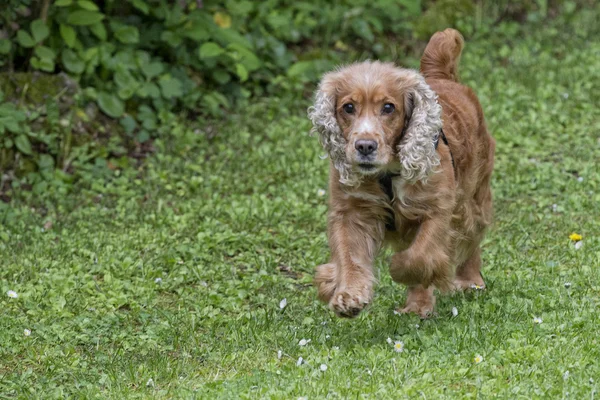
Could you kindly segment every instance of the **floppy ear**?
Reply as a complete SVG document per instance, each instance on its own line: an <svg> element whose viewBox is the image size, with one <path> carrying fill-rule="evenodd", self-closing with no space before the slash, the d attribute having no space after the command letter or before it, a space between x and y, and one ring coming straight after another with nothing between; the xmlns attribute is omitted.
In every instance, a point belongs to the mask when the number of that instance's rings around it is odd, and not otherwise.
<svg viewBox="0 0 600 400"><path fill-rule="evenodd" d="M316 94L313 106L308 108L308 117L312 121L313 127L310 133L318 133L320 142L325 150L327 151L333 165L340 172L340 183L352 186L356 183L356 179L351 172L351 165L347 163L346 159L345 150L347 142L343 135L336 119L336 89L332 77L325 76L320 84Z"/></svg>
<svg viewBox="0 0 600 400"><path fill-rule="evenodd" d="M442 128L441 107L437 102L437 95L427 84L422 76L411 71L413 76L408 77L411 83L407 88L405 99L405 112L406 118L404 135L397 148L402 168L402 176L409 182L423 181L425 183L428 177L440 163L435 144Z"/></svg>

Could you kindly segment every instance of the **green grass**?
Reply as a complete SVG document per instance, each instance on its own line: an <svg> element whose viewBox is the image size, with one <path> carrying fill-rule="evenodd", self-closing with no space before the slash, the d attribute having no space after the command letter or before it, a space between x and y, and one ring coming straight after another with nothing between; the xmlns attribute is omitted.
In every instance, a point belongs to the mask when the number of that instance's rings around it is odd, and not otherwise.
<svg viewBox="0 0 600 400"><path fill-rule="evenodd" d="M155 143L159 152L138 170L123 171L103 180L84 182L72 192L48 192L44 197L0 205L0 398L151 398L438 398L592 398L600 383L600 318L600 173L598 165L600 150L600 45L594 26L598 12L565 25L556 24L519 33L508 26L499 34L468 42L462 62L462 80L476 89L497 142L496 168L493 181L496 221L485 240L483 255L487 292L438 297L437 317L423 322L416 317L394 315L393 309L404 301L404 289L393 283L387 273L387 252L376 261L380 277L374 304L355 320L339 320L317 299L311 283L314 267L328 259L326 232L326 196L320 197L317 190L326 187L327 166L315 137L310 137L304 103L283 103L268 98L216 124L199 130L180 128L170 140ZM583 246L577 251L568 236L574 231L583 235ZM405 342L405 352L395 353L386 338ZM281 311L278 303L286 297L288 306ZM19 298L8 298L6 291L15 290ZM297 345L302 338L312 340L304 347ZM483 362L474 364L475 355L483 356Z"/></svg>

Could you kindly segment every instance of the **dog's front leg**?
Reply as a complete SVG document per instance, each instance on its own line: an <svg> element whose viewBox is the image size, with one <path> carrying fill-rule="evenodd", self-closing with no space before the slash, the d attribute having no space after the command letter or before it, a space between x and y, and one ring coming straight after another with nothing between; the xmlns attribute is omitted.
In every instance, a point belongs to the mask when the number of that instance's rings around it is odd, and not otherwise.
<svg viewBox="0 0 600 400"><path fill-rule="evenodd" d="M424 220L421 224L414 240L409 248L393 255L390 269L390 273L395 282L406 284L410 287L420 287L427 289L431 284L442 290L451 289L452 276L453 272L450 263L449 246L450 240L448 233L450 229L450 216L439 216Z"/></svg>
<svg viewBox="0 0 600 400"><path fill-rule="evenodd" d="M384 223L371 216L361 215L361 213L349 210L339 211L334 210L329 217L329 242L331 250L331 262L317 267L315 283L318 288L320 299L329 303L330 308L339 316L351 318L357 316L364 307L371 302L373 294L374 276L372 267L374 258L381 244L384 234Z"/></svg>

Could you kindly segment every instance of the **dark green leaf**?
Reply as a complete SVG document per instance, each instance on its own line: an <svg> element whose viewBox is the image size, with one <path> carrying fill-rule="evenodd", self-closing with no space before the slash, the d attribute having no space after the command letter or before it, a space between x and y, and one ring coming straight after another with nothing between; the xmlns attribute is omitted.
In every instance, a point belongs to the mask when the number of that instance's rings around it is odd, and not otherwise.
<svg viewBox="0 0 600 400"><path fill-rule="evenodd" d="M27 136L23 134L16 136L15 143L15 145L20 152L27 155L32 155L32 149L31 144Z"/></svg>
<svg viewBox="0 0 600 400"><path fill-rule="evenodd" d="M76 33L75 29L68 25L64 24L60 24L59 28L61 36L65 42L69 47L74 47L76 39Z"/></svg>
<svg viewBox="0 0 600 400"><path fill-rule="evenodd" d="M242 82L246 81L248 78L248 72L244 66L244 65L238 63L237 65L236 63L236 73Z"/></svg>
<svg viewBox="0 0 600 400"><path fill-rule="evenodd" d="M53 50L48 47L44 46L37 46L34 51L35 54L41 59L50 60L54 60L56 56L56 55Z"/></svg>
<svg viewBox="0 0 600 400"><path fill-rule="evenodd" d="M107 34L106 29L103 23L99 22L98 23L91 25L89 28L94 35L99 39L105 42L107 38Z"/></svg>
<svg viewBox="0 0 600 400"><path fill-rule="evenodd" d="M46 39L49 35L49 30L45 22L40 19L37 19L31 23L31 31L33 36L34 42L39 43Z"/></svg>
<svg viewBox="0 0 600 400"><path fill-rule="evenodd" d="M91 1L87 0L78 0L78 5L83 9L91 11L99 11L99 10L98 6Z"/></svg>
<svg viewBox="0 0 600 400"><path fill-rule="evenodd" d="M37 162L40 169L45 170L43 169L50 170L54 168L54 159L51 155L47 154L41 154Z"/></svg>
<svg viewBox="0 0 600 400"><path fill-rule="evenodd" d="M159 62L152 62L147 64L143 64L141 67L143 73L146 77L146 78L150 79L156 76L157 76L163 72L164 68L163 64Z"/></svg>
<svg viewBox="0 0 600 400"><path fill-rule="evenodd" d="M183 94L181 81L180 80L169 75L164 75L159 79L159 83L163 97L168 98L179 97Z"/></svg>
<svg viewBox="0 0 600 400"><path fill-rule="evenodd" d="M160 96L160 90L157 85L151 82L145 82L138 90L138 95L144 98L150 97L151 98L159 98Z"/></svg>
<svg viewBox="0 0 600 400"><path fill-rule="evenodd" d="M228 50L230 50L230 54L243 65L249 71L253 71L259 68L261 64L260 59L250 50L238 44L233 44L228 46Z"/></svg>
<svg viewBox="0 0 600 400"><path fill-rule="evenodd" d="M113 94L103 92L98 95L98 104L101 110L106 114L111 117L116 118L120 117L124 112L124 105L123 101Z"/></svg>
<svg viewBox="0 0 600 400"><path fill-rule="evenodd" d="M136 44L139 40L139 32L136 27L132 26L123 25L116 29L114 33L116 38L121 42L127 44Z"/></svg>
<svg viewBox="0 0 600 400"><path fill-rule="evenodd" d="M143 13L147 15L148 14L150 10L148 5L145 1L141 0L132 0L132 5Z"/></svg>
<svg viewBox="0 0 600 400"><path fill-rule="evenodd" d="M7 39L1 39L0 42L0 54L9 54L11 50L11 41Z"/></svg>
<svg viewBox="0 0 600 400"><path fill-rule="evenodd" d="M57 6L62 7L68 6L72 4L72 0L56 0L53 5Z"/></svg>
<svg viewBox="0 0 600 400"><path fill-rule="evenodd" d="M73 51L69 49L65 49L62 53L62 62L66 69L76 74L80 74L84 71L85 67L85 62Z"/></svg>
<svg viewBox="0 0 600 400"><path fill-rule="evenodd" d="M129 115L127 115L122 118L121 117L120 123L121 125L124 129L127 134L131 134L135 129L137 126L137 124L134 118Z"/></svg>
<svg viewBox="0 0 600 400"><path fill-rule="evenodd" d="M78 10L69 14L67 18L67 22L72 25L83 26L87 26L96 24L104 19L105 16L99 12L86 10Z"/></svg>
<svg viewBox="0 0 600 400"><path fill-rule="evenodd" d="M199 50L199 55L200 59L210 58L215 57L223 53L224 49L222 47L215 43L211 42L207 42L202 45Z"/></svg>
<svg viewBox="0 0 600 400"><path fill-rule="evenodd" d="M215 81L220 84L223 85L230 81L231 77L229 73L226 70L218 69L213 72L212 76Z"/></svg>
<svg viewBox="0 0 600 400"><path fill-rule="evenodd" d="M48 72L53 72L55 68L55 64L53 60L49 58L44 58L32 57L30 62L32 66L36 69L37 69Z"/></svg>
<svg viewBox="0 0 600 400"><path fill-rule="evenodd" d="M17 40L18 42L22 47L29 48L33 47L36 44L32 36L26 31L22 29L17 32Z"/></svg>

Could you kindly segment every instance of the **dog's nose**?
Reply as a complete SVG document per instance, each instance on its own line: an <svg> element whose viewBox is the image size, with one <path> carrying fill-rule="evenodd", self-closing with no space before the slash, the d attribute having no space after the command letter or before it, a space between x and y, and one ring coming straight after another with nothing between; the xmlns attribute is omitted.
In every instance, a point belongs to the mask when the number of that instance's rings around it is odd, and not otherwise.
<svg viewBox="0 0 600 400"><path fill-rule="evenodd" d="M363 140L357 140L355 143L355 149L359 151L362 155L368 155L372 153L377 149L378 145L376 141L372 140L367 140L361 139Z"/></svg>

